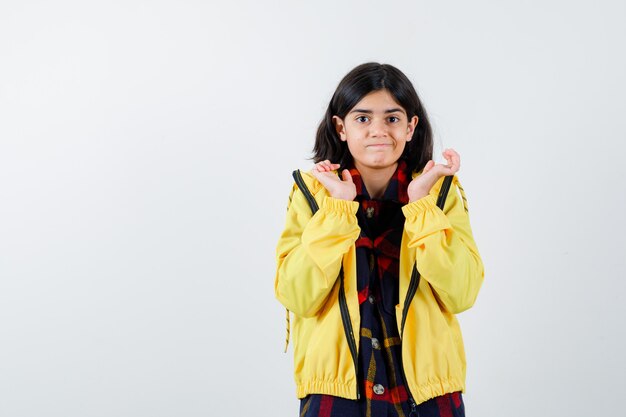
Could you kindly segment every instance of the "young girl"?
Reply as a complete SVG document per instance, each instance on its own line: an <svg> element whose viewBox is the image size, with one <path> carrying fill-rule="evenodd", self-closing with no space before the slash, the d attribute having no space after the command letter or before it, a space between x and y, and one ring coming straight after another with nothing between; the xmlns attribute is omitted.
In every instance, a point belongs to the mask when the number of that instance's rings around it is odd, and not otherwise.
<svg viewBox="0 0 626 417"><path fill-rule="evenodd" d="M286 225L277 245L276 297L292 314L291 335L294 346L294 368L301 416L349 417L364 416L465 416L461 393L465 388L466 362L460 329L455 314L472 307L483 280L483 265L471 232L466 198L455 174L460 168L460 155L450 148L442 152L447 164L435 164L432 158L433 138L426 112L412 84L400 70L388 64L368 63L356 67L343 78L333 96L318 130L314 150L315 167L308 173L295 172L296 183L290 193Z"/></svg>

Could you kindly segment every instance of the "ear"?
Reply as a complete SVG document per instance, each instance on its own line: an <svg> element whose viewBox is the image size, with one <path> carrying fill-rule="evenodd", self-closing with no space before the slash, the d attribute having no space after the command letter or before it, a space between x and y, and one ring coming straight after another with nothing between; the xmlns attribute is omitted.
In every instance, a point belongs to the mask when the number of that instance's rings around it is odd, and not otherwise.
<svg viewBox="0 0 626 417"><path fill-rule="evenodd" d="M342 119L336 115L332 117L333 122L335 126L336 131L339 136L341 141L346 141L346 138L345 125Z"/></svg>
<svg viewBox="0 0 626 417"><path fill-rule="evenodd" d="M407 142L411 140L415 129L417 125L419 120L417 116L413 116L408 124L407 129L407 136L406 140Z"/></svg>

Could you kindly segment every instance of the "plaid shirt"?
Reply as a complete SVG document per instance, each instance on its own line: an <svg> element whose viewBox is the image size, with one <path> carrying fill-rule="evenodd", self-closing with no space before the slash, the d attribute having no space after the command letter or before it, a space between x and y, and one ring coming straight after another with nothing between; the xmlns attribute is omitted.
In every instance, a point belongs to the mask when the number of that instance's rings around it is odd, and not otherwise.
<svg viewBox="0 0 626 417"><path fill-rule="evenodd" d="M301 400L300 417L383 417L403 417L407 416L434 417L455 417L464 416L464 406L460 392L434 398L416 406L408 394L403 375L401 357L401 341L396 320L395 307L399 301L399 253L405 219L401 207L409 202L407 188L411 177L406 171L406 163L401 160L381 200L371 199L356 168L349 169L357 190L356 200L360 203L357 215L361 233L356 242L357 270L357 286L359 298L361 323L358 362L358 376L361 399L357 401L321 394L312 394Z"/></svg>

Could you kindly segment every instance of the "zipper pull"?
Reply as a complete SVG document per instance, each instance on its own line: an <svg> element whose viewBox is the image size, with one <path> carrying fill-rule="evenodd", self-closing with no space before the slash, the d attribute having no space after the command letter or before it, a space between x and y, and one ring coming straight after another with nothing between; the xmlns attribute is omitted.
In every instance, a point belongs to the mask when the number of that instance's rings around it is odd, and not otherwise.
<svg viewBox="0 0 626 417"><path fill-rule="evenodd" d="M419 413L417 410L417 406L413 398L409 398L410 405L411 407L411 411L409 415L409 417L419 417Z"/></svg>

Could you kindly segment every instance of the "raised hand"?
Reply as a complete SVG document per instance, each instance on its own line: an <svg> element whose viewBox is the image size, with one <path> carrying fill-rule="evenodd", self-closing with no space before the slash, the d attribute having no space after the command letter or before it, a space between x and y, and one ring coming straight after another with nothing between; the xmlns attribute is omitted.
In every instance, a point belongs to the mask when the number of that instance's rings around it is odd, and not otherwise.
<svg viewBox="0 0 626 417"><path fill-rule="evenodd" d="M356 196L356 188L348 169L344 169L341 174L343 179L341 179L334 173L331 171L338 169L340 165L331 163L328 159L315 164L311 171L311 173L328 191L332 197L345 200L352 201Z"/></svg>
<svg viewBox="0 0 626 417"><path fill-rule="evenodd" d="M448 164L437 164L432 160L428 161L421 174L412 180L408 187L408 192L410 203L423 197L428 195L434 184L443 176L453 175L460 170L460 155L452 149L446 149L442 153Z"/></svg>

